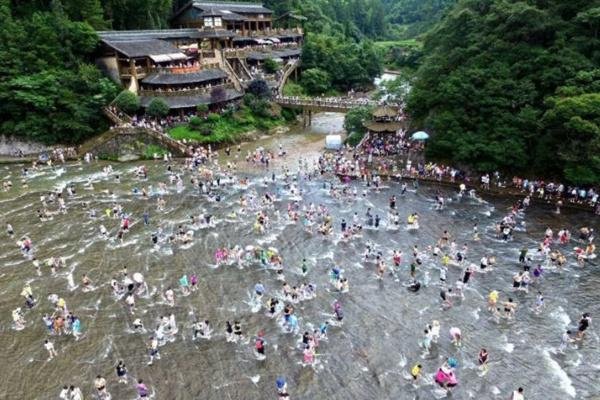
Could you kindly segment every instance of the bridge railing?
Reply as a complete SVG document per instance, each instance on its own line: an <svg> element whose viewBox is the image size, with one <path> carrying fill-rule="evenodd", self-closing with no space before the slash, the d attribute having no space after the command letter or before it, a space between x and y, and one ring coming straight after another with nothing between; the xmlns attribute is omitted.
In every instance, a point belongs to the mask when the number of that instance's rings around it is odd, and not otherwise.
<svg viewBox="0 0 600 400"><path fill-rule="evenodd" d="M331 99L309 98L301 98L281 96L277 96L275 99L278 104L302 107L322 107L344 109L348 109L361 106L374 106L378 104L375 101L366 99Z"/></svg>

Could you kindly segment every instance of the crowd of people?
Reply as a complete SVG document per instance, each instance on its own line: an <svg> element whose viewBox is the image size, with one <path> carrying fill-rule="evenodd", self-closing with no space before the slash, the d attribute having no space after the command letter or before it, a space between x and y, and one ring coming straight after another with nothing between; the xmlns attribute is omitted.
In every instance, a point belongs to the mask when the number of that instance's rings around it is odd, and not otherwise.
<svg viewBox="0 0 600 400"><path fill-rule="evenodd" d="M73 183L40 197L40 223L47 223L53 216L70 213L82 206L99 231L98 240L121 245L132 229L152 228L147 244L155 250L167 247L189 248L196 240L194 230L215 228L218 219L252 223L254 234L259 237L287 224L295 225L309 235L344 242L365 243L361 264L374 270L378 280L402 279L408 292L420 292L432 284L425 278L431 272L439 274L439 304L442 310L459 307L466 301L475 275L495 273L497 261L490 253L474 254L469 245L486 239L474 224L471 239L460 245L449 227L432 243L417 242L406 249L397 248L389 255L382 251L383 241L362 240L362 230L399 229L418 231L422 222L418 213L410 212L404 225L397 200L410 195L406 181L395 187L384 187L380 177L369 173L368 160L350 150L324 154L314 161L300 158L296 173L285 162L287 151L280 145L278 150L259 148L243 156L240 145L235 151L226 147L227 163L220 166L217 153L209 147L196 146L192 155L180 164L166 160L166 175L155 188L148 184L149 169L141 164L130 172L134 185L135 202L156 201L155 211L137 215L127 210L129 204L116 197L101 213L94 210L103 203L79 204L76 200L77 184ZM298 357L303 367L320 368L317 352L345 327L344 294L351 290L350 278L361 276L336 264L322 272L304 258L299 265L284 259L276 246L216 247L213 268L236 267L240 269L257 268L272 272L282 289L270 288L262 282L253 283L249 306L252 314L264 309L267 318L262 324L274 323L283 335L299 336ZM542 289L549 288L541 277L550 272L566 268L569 243L577 241L578 246L572 254L581 268L595 259L594 230L585 226L574 229L575 238L563 227L556 233L549 226L533 251L524 246L515 260L516 269L502 296L502 288L491 290L485 300L472 297L469 301L480 302L498 324L518 318L519 313L544 313L545 305ZM152 320L142 311L151 294L145 277L137 266L134 273L125 266L106 283L84 273L78 286L71 277L67 289L92 292L105 284L112 289L113 301L122 304L131 320L131 335L151 334L145 346L149 366L161 362L160 349L189 334L194 340L215 340L213 324L206 319L194 318L191 333L181 332L174 311ZM44 291L42 281L37 288L26 282L21 293L26 306L16 308L12 314L14 330L33 329L27 320L42 320L46 334L42 344L50 362L62 355L53 338L70 335L76 343L82 336L82 322L75 311L79 305L68 305L62 294L52 293L42 302L34 291ZM233 210L221 215L190 211L190 219L169 231L163 229L162 221L169 218L166 207L171 198L188 190L199 195L202 200L219 205L224 191L239 190L239 198ZM52 275L67 268L68 259L59 256L41 260L36 257L45 244L29 237L27 225L14 227L7 221L5 234L11 239L15 238L23 257L32 263L37 276ZM334 204L359 205L361 200L390 189L389 206L377 209L359 206L349 221L343 218L336 222L330 208L304 197L304 186L323 179L323 187ZM439 366L430 370L424 361L415 361L403 375L414 385L420 385L424 374L430 374L441 392L446 394L459 384L459 358L449 354ZM496 224L495 238L507 244L523 228L531 200L541 186L517 181L525 193ZM250 346L257 362L263 362L269 355L268 339L262 327L252 333L239 318L223 322L223 334L227 342L240 346ZM441 341L440 329L447 329L450 346L461 349L465 333L450 320L441 321L436 319L427 324L418 345L425 356ZM335 296L325 317L303 325L299 322L303 308L297 305L325 295L312 280L320 273L325 274ZM194 270L182 275L158 294L164 305L171 308L198 291L198 272ZM591 315L583 312L576 329L564 329L558 351L569 351L571 344L583 342L591 325ZM119 360L115 368L118 383L131 385L141 400L152 394L143 380L129 378L124 360ZM462 178L460 171L434 164L416 166L417 175L456 179ZM366 182L359 194L358 185L336 184L336 174L348 175L353 168ZM246 164L265 168L264 175L250 180L236 173L245 159ZM95 395L102 400L110 399L108 380L99 374L93 381ZM477 359L481 377L487 373L493 354L482 348L471 356ZM82 389L72 385L65 385L58 396L65 400L82 400ZM101 178L121 187L121 175L106 164L100 172ZM290 399L286 378L280 376L276 381L277 397L281 400ZM535 304L531 311L523 310L515 299L534 292ZM461 186L455 196L478 199L474 188ZM437 194L432 209L443 212L448 206L443 195ZM501 181L501 175L496 174L483 180L482 186ZM524 399L524 388L517 388L512 395L513 400ZM271 167L274 160L281 161L281 173L277 175ZM36 164L22 172L25 180L32 171L43 167ZM90 177L81 189L95 191ZM277 201L288 201L283 210L276 206ZM41 307L43 317L31 316ZM133 228L136 218L141 223ZM289 279L296 274L300 279Z"/></svg>
<svg viewBox="0 0 600 400"><path fill-rule="evenodd" d="M417 153L424 151L424 142L411 140L405 136L406 132L401 129L394 133L388 133L382 134L370 133L360 144L359 152L368 156L372 161L374 157L403 156L408 156L410 152Z"/></svg>
<svg viewBox="0 0 600 400"><path fill-rule="evenodd" d="M346 154L339 153L334 156L335 161L334 168L335 172L340 175L365 179L370 175L385 175L398 179L405 178L431 180L456 184L475 186L484 191L491 191L509 194L527 194L541 201L553 203L556 207L557 214L566 203L590 208L600 215L599 190L594 187L584 188L541 180L532 180L515 177L511 179L498 172L479 175L454 167L440 163L422 161L422 145L417 144L413 141L406 141L399 133L383 139L376 138L365 141L360 148ZM403 156L398 159L391 160L382 156L390 155ZM419 160L413 164L413 159Z"/></svg>
<svg viewBox="0 0 600 400"><path fill-rule="evenodd" d="M307 98L299 96L277 96L275 99L276 101L288 104L295 104L302 105L308 102L314 103L315 105L320 106L347 108L380 104L384 104L384 102L379 103L372 100L367 97L362 98L344 97L332 97L320 96Z"/></svg>

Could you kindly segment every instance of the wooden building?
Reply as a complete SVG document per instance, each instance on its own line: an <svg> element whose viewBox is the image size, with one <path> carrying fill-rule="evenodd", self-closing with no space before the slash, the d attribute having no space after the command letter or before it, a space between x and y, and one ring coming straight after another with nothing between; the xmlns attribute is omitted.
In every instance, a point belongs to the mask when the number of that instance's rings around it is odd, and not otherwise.
<svg viewBox="0 0 600 400"><path fill-rule="evenodd" d="M263 34L272 30L272 17L273 11L258 3L230 2L202 1L191 1L185 5L175 13L171 20L171 26L181 28L192 28L207 29L221 28L232 31L239 35Z"/></svg>

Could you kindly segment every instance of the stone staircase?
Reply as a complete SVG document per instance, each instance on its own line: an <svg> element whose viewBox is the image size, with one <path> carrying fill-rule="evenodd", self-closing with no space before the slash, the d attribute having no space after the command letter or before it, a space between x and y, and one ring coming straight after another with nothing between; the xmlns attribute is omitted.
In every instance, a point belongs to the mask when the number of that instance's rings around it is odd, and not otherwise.
<svg viewBox="0 0 600 400"><path fill-rule="evenodd" d="M100 146L116 138L120 135L145 135L153 138L164 147L168 149L177 156L184 156L188 154L188 149L186 145L173 139L166 134L148 127L128 126L132 121L131 117L125 114L118 115L106 106L103 110L104 114L117 126L107 131L88 140L78 147L77 152L80 157Z"/></svg>
<svg viewBox="0 0 600 400"><path fill-rule="evenodd" d="M286 64L285 65L282 71L282 75L279 82L278 83L277 91L280 96L283 95L283 88L294 70L298 67L300 63L300 59L297 59L293 61Z"/></svg>
<svg viewBox="0 0 600 400"><path fill-rule="evenodd" d="M358 149L362 148L363 144L370 138L370 132L367 132L363 137L359 143L357 144L356 149Z"/></svg>
<svg viewBox="0 0 600 400"><path fill-rule="evenodd" d="M220 67L224 70L233 84L235 89L241 92L243 90L240 78L238 76L229 62L223 54L222 51L216 51L217 58L219 62Z"/></svg>

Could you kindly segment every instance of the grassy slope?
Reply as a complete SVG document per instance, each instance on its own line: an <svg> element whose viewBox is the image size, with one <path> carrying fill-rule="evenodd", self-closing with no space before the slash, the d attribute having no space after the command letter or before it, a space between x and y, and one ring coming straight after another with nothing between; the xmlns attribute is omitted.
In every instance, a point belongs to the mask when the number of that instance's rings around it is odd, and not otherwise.
<svg viewBox="0 0 600 400"><path fill-rule="evenodd" d="M232 114L223 116L213 124L205 120L202 125L194 129L188 125L182 125L172 128L169 132L170 136L177 140L184 139L201 143L224 143L237 141L243 133L254 130L261 130L265 131L285 123L284 118L271 118L255 116L248 108L244 108ZM203 134L204 130L210 132L210 134Z"/></svg>

